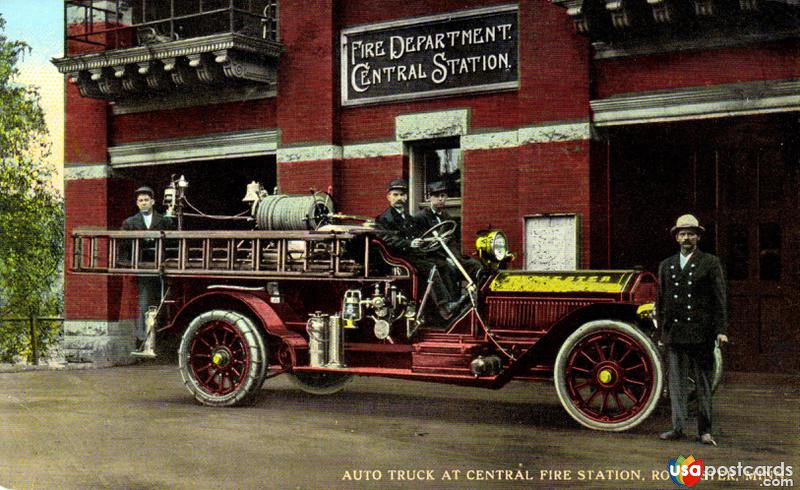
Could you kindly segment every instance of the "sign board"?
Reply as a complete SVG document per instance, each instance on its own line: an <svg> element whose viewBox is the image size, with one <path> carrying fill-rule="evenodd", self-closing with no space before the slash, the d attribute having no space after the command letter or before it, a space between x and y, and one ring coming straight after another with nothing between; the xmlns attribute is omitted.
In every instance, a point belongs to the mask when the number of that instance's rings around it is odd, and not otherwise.
<svg viewBox="0 0 800 490"><path fill-rule="evenodd" d="M533 271L559 271L574 270L578 268L579 247L578 243L578 220L576 215L572 214L564 215L540 215L525 218L525 256L526 260L525 269Z"/></svg>
<svg viewBox="0 0 800 490"><path fill-rule="evenodd" d="M518 5L505 5L495 7L361 26L343 30L341 36L341 82L342 104L346 106L429 97L512 89L518 88Z"/></svg>

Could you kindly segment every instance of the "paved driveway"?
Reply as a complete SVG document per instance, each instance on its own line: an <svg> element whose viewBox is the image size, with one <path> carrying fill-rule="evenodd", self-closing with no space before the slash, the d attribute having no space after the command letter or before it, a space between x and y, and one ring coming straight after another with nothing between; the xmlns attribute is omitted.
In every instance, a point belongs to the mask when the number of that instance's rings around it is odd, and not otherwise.
<svg viewBox="0 0 800 490"><path fill-rule="evenodd" d="M657 433L668 426L669 412L664 406L640 426L626 433L600 433L581 428L562 411L551 384L514 383L499 391L370 378L355 379L343 393L319 398L299 392L283 376L268 381L257 404L247 408L213 409L196 405L182 385L175 366L144 365L95 370L38 371L0 374L0 486L13 489L78 489L101 488L138 489L197 488L219 489L264 488L437 488L636 487L669 488L675 485L665 479L668 459L692 453L707 465L792 465L794 474L771 483L790 479L800 486L800 388L797 377L739 377L726 383L718 393L719 447L704 447L693 441L668 443L657 440ZM732 482L716 480L699 482L697 488L759 487L761 482L742 479Z"/></svg>

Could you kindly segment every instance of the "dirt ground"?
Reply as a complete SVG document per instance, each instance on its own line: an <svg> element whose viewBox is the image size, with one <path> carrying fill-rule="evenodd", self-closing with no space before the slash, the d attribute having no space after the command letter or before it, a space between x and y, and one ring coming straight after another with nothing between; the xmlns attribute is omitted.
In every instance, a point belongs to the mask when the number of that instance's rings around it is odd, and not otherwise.
<svg viewBox="0 0 800 490"><path fill-rule="evenodd" d="M716 396L719 447L704 446L695 441L663 442L656 435L669 426L669 411L665 403L643 424L625 433L601 433L582 428L561 409L552 384L513 383L499 391L373 378L357 378L340 394L318 397L300 392L283 375L268 381L254 407L214 409L196 405L182 384L175 365L144 365L93 370L40 370L0 374L0 487L11 489L154 489L187 488L231 489L450 488L669 488L668 459L691 455L712 467L773 467L770 478L724 480L718 476L698 483L696 488L751 488L800 484L800 378L788 376L729 375ZM779 477L773 468L784 468Z"/></svg>

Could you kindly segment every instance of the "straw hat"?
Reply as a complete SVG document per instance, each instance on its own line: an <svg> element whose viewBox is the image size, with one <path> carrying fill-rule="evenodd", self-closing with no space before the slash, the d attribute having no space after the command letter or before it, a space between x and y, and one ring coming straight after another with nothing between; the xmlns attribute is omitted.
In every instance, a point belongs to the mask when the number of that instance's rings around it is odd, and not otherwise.
<svg viewBox="0 0 800 490"><path fill-rule="evenodd" d="M677 218L676 223L671 229L671 234L674 235L680 230L685 229L693 229L697 232L703 233L706 229L702 227L696 217L690 214L685 214Z"/></svg>

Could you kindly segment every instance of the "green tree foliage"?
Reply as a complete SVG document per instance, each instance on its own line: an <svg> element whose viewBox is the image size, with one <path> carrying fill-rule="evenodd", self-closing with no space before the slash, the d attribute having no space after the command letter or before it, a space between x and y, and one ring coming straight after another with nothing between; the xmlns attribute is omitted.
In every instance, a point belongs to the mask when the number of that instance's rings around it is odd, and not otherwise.
<svg viewBox="0 0 800 490"><path fill-rule="evenodd" d="M64 219L63 198L53 183L55 168L46 162L51 147L37 88L26 86L16 81L18 73L17 62L31 49L23 41L9 41L4 33L5 22L0 14L0 318L59 315L62 310L62 295L59 289L60 269L63 262ZM29 353L28 323L0 323L0 361L7 361L15 355ZM54 337L51 327L40 332L40 343L45 344Z"/></svg>

